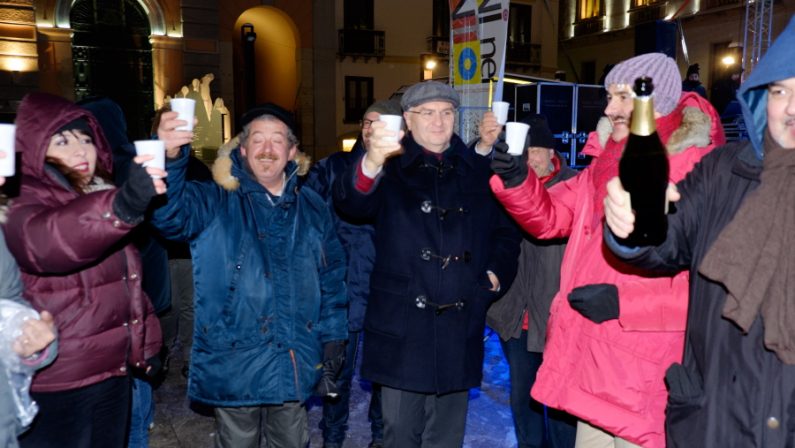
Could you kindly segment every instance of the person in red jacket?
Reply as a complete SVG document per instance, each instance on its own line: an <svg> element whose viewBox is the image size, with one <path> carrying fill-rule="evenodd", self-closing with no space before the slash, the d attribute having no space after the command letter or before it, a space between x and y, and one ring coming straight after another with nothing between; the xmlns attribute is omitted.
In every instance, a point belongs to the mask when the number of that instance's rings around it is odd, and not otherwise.
<svg viewBox="0 0 795 448"><path fill-rule="evenodd" d="M165 170L140 165L153 156L140 156L133 159L128 180L117 189L110 181L111 150L98 123L89 112L64 99L35 92L26 96L20 105L17 116L16 146L21 155L21 192L10 208L5 229L9 249L19 264L24 286L23 296L37 310L48 310L55 318L60 344L58 358L33 379L31 397L41 406L30 430L19 439L21 447L121 447L125 445L130 403L130 367L154 373L161 342L160 328L151 304L141 287L141 262L138 252L125 237L144 219L144 213L152 197L165 192L164 180L152 176L166 176Z"/></svg>
<svg viewBox="0 0 795 448"><path fill-rule="evenodd" d="M682 94L677 64L664 54L652 53L631 58L615 66L604 80L609 102L603 119L587 141L584 152L595 158L590 166L573 178L546 189L533 172L515 158L499 151L495 152L492 168L498 174L490 179L490 184L498 199L525 231L539 239L569 237L561 268L560 290L552 302L543 362L531 392L535 399L549 406L563 410L579 418L576 447L623 447L639 445L649 448L664 448L664 412L667 394L663 379L665 370L670 364L681 360L687 307L688 273L682 272L672 277L645 278L636 270L620 262L602 246L603 202L607 180L617 175L619 160L628 135L633 103L632 83L639 76L652 77L655 87L654 102L658 132L669 153L671 181L681 180L703 155L725 140L717 113L706 100L691 92Z"/></svg>

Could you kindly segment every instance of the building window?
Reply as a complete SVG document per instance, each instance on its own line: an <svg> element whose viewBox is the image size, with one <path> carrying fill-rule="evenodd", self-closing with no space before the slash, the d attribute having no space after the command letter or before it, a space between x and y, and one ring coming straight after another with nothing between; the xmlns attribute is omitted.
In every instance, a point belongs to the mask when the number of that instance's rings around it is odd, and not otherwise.
<svg viewBox="0 0 795 448"><path fill-rule="evenodd" d="M638 8L650 6L655 4L659 2L658 0L632 0L632 8Z"/></svg>
<svg viewBox="0 0 795 448"><path fill-rule="evenodd" d="M373 77L363 77L345 76L345 110L344 123L356 123L361 119L368 106L374 102L373 93Z"/></svg>
<svg viewBox="0 0 795 448"><path fill-rule="evenodd" d="M344 0L344 25L345 29L366 30L374 30L374 0Z"/></svg>
<svg viewBox="0 0 795 448"><path fill-rule="evenodd" d="M510 4L508 31L508 41L509 45L514 45L531 44L532 6L520 4Z"/></svg>
<svg viewBox="0 0 795 448"><path fill-rule="evenodd" d="M450 19L449 0L433 0L433 21L432 26L433 36L449 39L450 31Z"/></svg>
<svg viewBox="0 0 795 448"><path fill-rule="evenodd" d="M604 14L603 0L578 0L578 7L577 16L578 20L585 20L600 17Z"/></svg>

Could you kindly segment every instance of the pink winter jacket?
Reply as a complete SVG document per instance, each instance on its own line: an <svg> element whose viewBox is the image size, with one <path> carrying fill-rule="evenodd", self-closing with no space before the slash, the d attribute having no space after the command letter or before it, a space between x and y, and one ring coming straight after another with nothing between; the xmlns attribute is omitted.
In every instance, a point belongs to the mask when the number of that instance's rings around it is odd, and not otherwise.
<svg viewBox="0 0 795 448"><path fill-rule="evenodd" d="M622 264L603 246L602 235L604 213L600 204L604 196L604 182L617 175L618 150L609 161L596 159L603 154L610 130L608 121L590 135L584 151L595 158L590 166L577 176L546 190L532 173L524 183L506 190L498 176L493 176L490 181L492 189L508 211L527 232L540 239L570 237L561 268L561 287L551 306L544 360L531 393L534 398L554 408L561 409L628 441L650 448L665 447L664 414L667 398L663 375L670 364L680 361L682 356L688 297L688 272L682 272L674 277L649 278L636 275L632 268ZM719 119L711 105L690 93L685 92L676 111L658 120L658 130L668 149L672 182L680 181L705 154L725 141ZM596 283L615 283L619 292L620 318L597 324L587 319L569 306L567 296L576 287Z"/></svg>

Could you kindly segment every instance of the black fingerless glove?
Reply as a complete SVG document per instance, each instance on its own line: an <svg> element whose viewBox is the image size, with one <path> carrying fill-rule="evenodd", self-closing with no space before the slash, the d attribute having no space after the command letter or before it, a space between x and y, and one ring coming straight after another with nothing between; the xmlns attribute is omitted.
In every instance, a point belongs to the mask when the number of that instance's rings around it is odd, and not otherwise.
<svg viewBox="0 0 795 448"><path fill-rule="evenodd" d="M323 349L322 376L316 388L316 394L321 397L329 397L333 398L338 396L338 388L336 382L342 367L345 361L345 349L346 341L341 340L339 341L333 341L325 343Z"/></svg>
<svg viewBox="0 0 795 448"><path fill-rule="evenodd" d="M157 194L151 177L142 165L134 162L130 164L128 177L126 181L120 188L113 202L113 211L124 222L130 224L138 224L144 219L144 215L152 198Z"/></svg>
<svg viewBox="0 0 795 448"><path fill-rule="evenodd" d="M617 319L619 316L619 310L618 291L616 286L612 284L592 284L574 288L568 296L568 300L571 307L588 319L596 323L601 323L608 320Z"/></svg>
<svg viewBox="0 0 795 448"><path fill-rule="evenodd" d="M162 370L163 364L159 354L149 358L146 362L148 367L145 373L147 377L151 379L156 377L160 372Z"/></svg>
<svg viewBox="0 0 795 448"><path fill-rule="evenodd" d="M512 188L523 183L527 177L528 173L527 164L523 161L521 157L511 155L507 153L508 149L508 145L502 141L494 145L493 157L491 164L492 171L500 177L504 184L505 188Z"/></svg>

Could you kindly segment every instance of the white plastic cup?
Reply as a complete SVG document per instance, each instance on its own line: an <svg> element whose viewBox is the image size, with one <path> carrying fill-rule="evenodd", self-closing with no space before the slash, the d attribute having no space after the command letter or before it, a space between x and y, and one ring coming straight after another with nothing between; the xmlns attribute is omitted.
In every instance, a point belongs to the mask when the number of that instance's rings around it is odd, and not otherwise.
<svg viewBox="0 0 795 448"><path fill-rule="evenodd" d="M14 124L0 124L0 149L5 153L5 157L0 160L0 176L5 177L10 177L15 175L15 130L16 128Z"/></svg>
<svg viewBox="0 0 795 448"><path fill-rule="evenodd" d="M391 141L398 141L398 134L402 129L402 121L403 119L401 115L380 114L379 121L386 122L386 129L394 132L397 134L393 137L389 137L384 140Z"/></svg>
<svg viewBox="0 0 795 448"><path fill-rule="evenodd" d="M507 121L508 117L509 107L510 106L508 102L500 101L492 101L492 111L495 115L498 123L501 125L505 125Z"/></svg>
<svg viewBox="0 0 795 448"><path fill-rule="evenodd" d="M195 100L187 98L173 98L170 102L170 106L173 111L178 112L178 119L186 121L187 125L177 127L176 130L185 131L192 131L194 126L195 106Z"/></svg>
<svg viewBox="0 0 795 448"><path fill-rule="evenodd" d="M159 140L139 140L134 142L137 155L153 155L154 159L142 163L144 167L153 167L165 170L165 146L163 141ZM153 178L160 178L161 176L153 176Z"/></svg>
<svg viewBox="0 0 795 448"><path fill-rule="evenodd" d="M506 141L509 147L508 152L510 155L521 156L525 148L525 142L527 134L529 130L529 124L518 122L506 122Z"/></svg>

